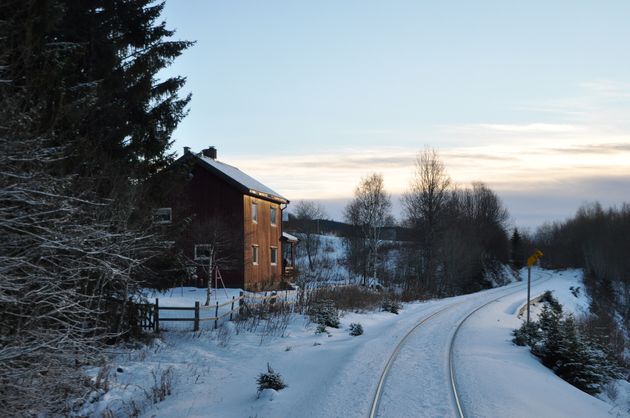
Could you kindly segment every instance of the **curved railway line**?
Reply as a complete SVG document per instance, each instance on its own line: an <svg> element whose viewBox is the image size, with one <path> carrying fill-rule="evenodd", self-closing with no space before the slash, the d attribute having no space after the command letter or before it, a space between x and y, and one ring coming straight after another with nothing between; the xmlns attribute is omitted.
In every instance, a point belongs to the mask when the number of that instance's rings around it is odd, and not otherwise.
<svg viewBox="0 0 630 418"><path fill-rule="evenodd" d="M397 358L399 353L412 335L423 325L444 313L454 308L467 302L468 301L458 301L443 307L423 318L408 331L400 340L390 355L384 367L372 399L371 406L369 413L369 418L377 418L380 401L384 391L386 381L391 369ZM516 289L484 302L477 306L458 321L457 326L450 337L450 341L448 345L448 373L450 377L450 385L452 398L458 418L465 418L465 415L458 391L455 373L454 358L453 354L455 342L459 332L465 322L477 312L487 306L505 297L521 292L526 283L522 283L516 286ZM538 283L548 279L548 277L532 281Z"/></svg>

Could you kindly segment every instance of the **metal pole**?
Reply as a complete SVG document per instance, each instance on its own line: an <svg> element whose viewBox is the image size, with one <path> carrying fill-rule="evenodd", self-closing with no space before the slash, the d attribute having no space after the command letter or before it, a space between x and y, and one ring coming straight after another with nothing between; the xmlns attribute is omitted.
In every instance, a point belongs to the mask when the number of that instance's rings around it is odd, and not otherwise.
<svg viewBox="0 0 630 418"><path fill-rule="evenodd" d="M528 266L528 278L527 297L527 323L529 326L530 320L530 299L531 279L531 266Z"/></svg>

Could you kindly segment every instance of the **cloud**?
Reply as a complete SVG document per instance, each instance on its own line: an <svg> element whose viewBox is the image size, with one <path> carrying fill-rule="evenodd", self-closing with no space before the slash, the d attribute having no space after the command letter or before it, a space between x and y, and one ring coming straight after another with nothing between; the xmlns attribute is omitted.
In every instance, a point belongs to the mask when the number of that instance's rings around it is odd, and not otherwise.
<svg viewBox="0 0 630 418"><path fill-rule="evenodd" d="M537 134L546 133L572 133L584 130L582 126L577 125L565 124L541 123L517 124L496 124L480 123L482 124L471 125L470 129L474 130L478 129L502 133L533 133Z"/></svg>
<svg viewBox="0 0 630 418"><path fill-rule="evenodd" d="M573 147L555 148L550 148L545 151L550 152L572 154L608 154L625 153L630 152L630 142L628 143L613 143L597 144L577 146Z"/></svg>

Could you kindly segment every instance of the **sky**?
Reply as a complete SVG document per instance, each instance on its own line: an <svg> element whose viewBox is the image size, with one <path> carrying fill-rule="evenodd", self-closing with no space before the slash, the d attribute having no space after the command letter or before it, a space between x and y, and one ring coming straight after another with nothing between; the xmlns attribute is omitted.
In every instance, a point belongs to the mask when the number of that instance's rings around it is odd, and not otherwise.
<svg viewBox="0 0 630 418"><path fill-rule="evenodd" d="M400 195L410 186L417 154L426 147L437 148L452 180L462 188L478 180L495 190L511 213L513 225L529 228L571 216L581 204L597 200L608 206L630 201L630 7L629 1L413 1L327 0L314 1L169 0L162 14L168 27L176 30L175 38L197 41L162 74L188 77L183 93L192 92L190 111L174 133L174 150L180 155L185 145L197 152L209 146L217 147L219 160L236 166L293 201L316 199L324 204L330 218L339 219L361 178L375 172L383 174L398 219L401 215Z"/></svg>

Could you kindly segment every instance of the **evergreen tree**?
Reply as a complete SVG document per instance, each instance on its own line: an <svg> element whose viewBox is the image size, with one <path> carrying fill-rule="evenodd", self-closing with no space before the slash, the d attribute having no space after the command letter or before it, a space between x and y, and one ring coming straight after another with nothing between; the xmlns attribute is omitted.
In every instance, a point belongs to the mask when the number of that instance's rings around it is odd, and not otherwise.
<svg viewBox="0 0 630 418"><path fill-rule="evenodd" d="M186 113L185 108L191 97L179 98L178 93L186 80L182 77L171 77L164 80L157 80L158 72L168 66L191 42L168 40L174 33L166 28L164 22L156 24L164 4L153 4L153 0L29 0L4 4L1 15L10 17L2 28L6 35L5 54L10 65L5 68L2 78L11 82L2 84L3 94L11 95L21 93L28 98L16 112L37 105L42 106L32 125L37 135L44 135L68 150L62 169L67 173L79 174L82 182L91 181L90 187L107 197L125 196L129 191L130 184L135 184L166 166L173 158L168 152L172 132Z"/></svg>
<svg viewBox="0 0 630 418"><path fill-rule="evenodd" d="M180 99L176 95L184 80L176 77L159 82L155 74L191 43L165 41L173 33L155 22L163 6L146 1L110 0L28 0L0 2L0 217L0 315L3 321L0 330L0 405L7 416L45 416L70 415L76 399L86 399L80 365L92 362L103 342L127 333L129 304L137 294L138 284L132 277L143 264L162 250L152 231L129 227L128 220L143 180L169 162L168 148L171 132L183 116L188 98Z"/></svg>
<svg viewBox="0 0 630 418"><path fill-rule="evenodd" d="M556 374L568 382L580 389L590 394L595 394L599 393L601 384L606 378L605 373L602 372L601 367L606 361L605 357L601 351L589 346L588 342L580 335L572 315L568 315L560 324L560 343L557 349L557 359L553 369Z"/></svg>
<svg viewBox="0 0 630 418"><path fill-rule="evenodd" d="M539 316L540 341L532 347L532 352L539 357L545 366L553 369L558 361L558 351L562 343L560 332L560 324L561 314L554 309L550 308L548 304L544 304L541 314Z"/></svg>
<svg viewBox="0 0 630 418"><path fill-rule="evenodd" d="M524 255L522 247L522 239L521 235L515 226L512 235L510 239L510 257L512 264L514 268L519 269L524 266Z"/></svg>

